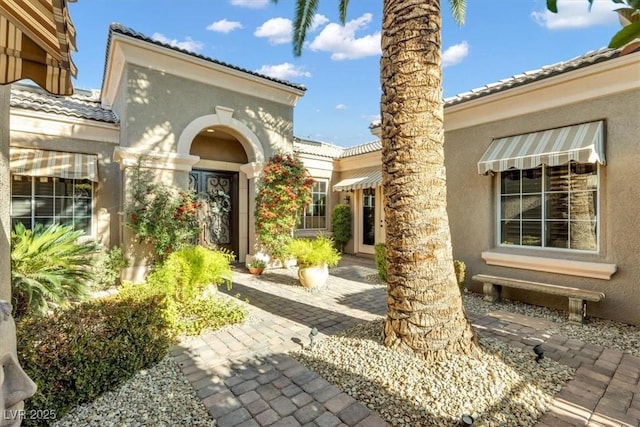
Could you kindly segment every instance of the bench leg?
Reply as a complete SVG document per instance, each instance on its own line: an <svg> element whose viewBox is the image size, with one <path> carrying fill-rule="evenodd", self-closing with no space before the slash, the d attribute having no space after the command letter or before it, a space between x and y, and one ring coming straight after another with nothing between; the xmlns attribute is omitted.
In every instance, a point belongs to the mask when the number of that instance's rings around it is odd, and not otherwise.
<svg viewBox="0 0 640 427"><path fill-rule="evenodd" d="M500 300L501 294L502 286L498 285L495 285L491 283L484 283L483 285L484 301L495 302Z"/></svg>
<svg viewBox="0 0 640 427"><path fill-rule="evenodd" d="M583 323L586 316L586 303L584 300L577 298L569 298L569 321L577 323Z"/></svg>

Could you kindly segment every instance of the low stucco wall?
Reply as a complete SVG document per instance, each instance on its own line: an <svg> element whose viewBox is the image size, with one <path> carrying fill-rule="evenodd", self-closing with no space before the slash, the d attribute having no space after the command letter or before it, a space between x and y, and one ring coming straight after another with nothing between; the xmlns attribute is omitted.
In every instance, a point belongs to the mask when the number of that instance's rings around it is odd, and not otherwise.
<svg viewBox="0 0 640 427"><path fill-rule="evenodd" d="M637 167L639 138L638 115L640 108L640 91L634 91L497 122L447 132L445 136L445 162L447 167L448 205L454 256L467 264L468 288L481 292L481 284L470 282L472 274L483 273L544 282L600 291L606 293L606 299L598 303L589 303L588 314L640 326L640 234L640 195L635 177ZM477 175L477 162L494 138L543 130L598 120L605 120L605 142L606 164L600 168L599 207L600 251L593 254L581 254L564 251L540 250L498 246L496 241L497 225L496 177ZM505 252L513 254L615 264L618 270L609 280L605 280L487 265L480 256L483 251ZM567 310L567 298L557 298L539 294L505 289L502 295L535 304L547 305Z"/></svg>

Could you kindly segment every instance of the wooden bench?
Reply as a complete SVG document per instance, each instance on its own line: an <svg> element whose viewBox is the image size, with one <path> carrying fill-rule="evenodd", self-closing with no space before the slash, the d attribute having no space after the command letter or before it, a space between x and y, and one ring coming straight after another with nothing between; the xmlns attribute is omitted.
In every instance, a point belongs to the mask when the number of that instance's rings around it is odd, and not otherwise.
<svg viewBox="0 0 640 427"><path fill-rule="evenodd" d="M498 301L501 296L502 286L507 287L539 292L555 295L565 296L569 298L569 321L574 322L582 323L586 317L587 301L598 302L605 298L605 294L600 292L569 287L509 278L481 274L477 274L472 277L473 280L483 283L483 287L484 299L491 302Z"/></svg>

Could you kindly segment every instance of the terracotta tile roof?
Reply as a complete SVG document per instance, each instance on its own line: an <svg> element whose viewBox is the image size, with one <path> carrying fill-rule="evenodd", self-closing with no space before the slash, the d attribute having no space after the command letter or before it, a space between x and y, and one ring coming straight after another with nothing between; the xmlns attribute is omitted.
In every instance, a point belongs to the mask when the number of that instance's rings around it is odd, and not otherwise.
<svg viewBox="0 0 640 427"><path fill-rule="evenodd" d="M293 146L294 152L302 154L307 154L333 158L337 158L341 157L344 148L326 142L303 139L295 137L294 139Z"/></svg>
<svg viewBox="0 0 640 427"><path fill-rule="evenodd" d="M37 111L84 119L93 120L109 123L118 123L119 121L113 110L102 108L100 103L99 94L95 92L76 89L73 95L64 97L52 95L43 90L38 87L21 84L12 84L11 89L10 107L13 108Z"/></svg>
<svg viewBox="0 0 640 427"><path fill-rule="evenodd" d="M106 57L108 58L111 40L113 33L117 33L160 46L179 52L219 65L278 83L300 90L306 91L306 87L304 85L293 83L288 81L267 76L208 57L164 43L155 40L118 23L112 23L109 28L109 34L107 42ZM105 67L107 61L105 59Z"/></svg>

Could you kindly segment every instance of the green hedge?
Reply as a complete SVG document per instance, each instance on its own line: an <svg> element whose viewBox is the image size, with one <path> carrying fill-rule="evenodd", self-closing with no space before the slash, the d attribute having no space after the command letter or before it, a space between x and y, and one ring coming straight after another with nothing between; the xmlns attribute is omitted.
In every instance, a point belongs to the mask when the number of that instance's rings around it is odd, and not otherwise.
<svg viewBox="0 0 640 427"><path fill-rule="evenodd" d="M161 296L152 296L141 298L117 296L85 302L45 317L26 317L19 322L17 330L19 358L25 371L37 385L38 389L35 395L26 401L26 410L39 410L54 411L58 419L75 406L93 400L104 392L115 389L141 369L152 366L164 357L172 340L165 317L166 299ZM25 420L23 425L47 425L47 420Z"/></svg>

